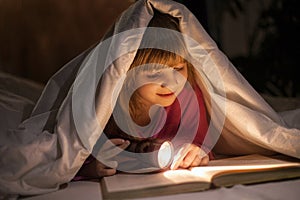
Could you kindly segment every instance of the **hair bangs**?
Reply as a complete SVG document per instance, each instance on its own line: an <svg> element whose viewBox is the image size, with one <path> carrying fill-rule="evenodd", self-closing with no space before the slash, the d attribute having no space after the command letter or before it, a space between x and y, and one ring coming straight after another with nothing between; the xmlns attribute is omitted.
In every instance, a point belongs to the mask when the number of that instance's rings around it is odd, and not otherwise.
<svg viewBox="0 0 300 200"><path fill-rule="evenodd" d="M152 49L140 49L137 51L136 58L130 67L131 69L136 67L148 64L157 64L161 66L166 66L171 67L178 63L185 62L186 62L184 58L176 53L160 49L154 49L150 48Z"/></svg>

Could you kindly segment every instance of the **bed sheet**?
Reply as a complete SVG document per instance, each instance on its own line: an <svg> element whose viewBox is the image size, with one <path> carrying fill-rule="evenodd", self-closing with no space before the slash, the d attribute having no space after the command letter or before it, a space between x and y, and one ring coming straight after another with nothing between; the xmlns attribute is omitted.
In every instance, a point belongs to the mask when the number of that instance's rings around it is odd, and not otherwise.
<svg viewBox="0 0 300 200"><path fill-rule="evenodd" d="M273 182L251 185L237 185L230 188L221 188L204 191L203 192L185 193L175 195L152 197L142 198L138 198L134 200L180 200L187 199L191 200L195 199L200 200L211 200L215 199L230 200L242 200L240 199L249 200L280 200L284 199L289 200L298 200L300 195L300 179L294 179L285 181ZM38 196L23 198L24 200L66 200L64 199L81 200L87 198L90 200L99 200L103 199L99 183L97 182L92 182L82 181L80 182L72 182L65 188L56 192ZM21 200L22 198L18 198Z"/></svg>
<svg viewBox="0 0 300 200"><path fill-rule="evenodd" d="M222 188L194 193L188 193L176 195L148 198L143 198L144 200L157 199L173 200L180 199L213 199L222 198L223 200L246 199L298 199L300 195L300 179L292 180L252 185L237 185L231 188ZM42 91L45 85L39 83L6 73L0 72L0 106L10 106L15 111L8 114L1 113L1 123L6 123L7 126L16 126L27 115L29 115ZM89 199L101 199L101 192L99 183L95 182L72 182L67 185L67 187L56 192L25 198L28 200L60 199L65 199L72 196L72 199L82 199L85 195L83 194L88 194ZM300 107L300 99L296 98L274 97L262 94L262 95L271 106L277 111L284 115ZM77 195L73 195L75 191Z"/></svg>
<svg viewBox="0 0 300 200"><path fill-rule="evenodd" d="M5 129L16 128L22 121L30 116L31 112L43 90L44 86L43 84L11 74L0 71L0 114L1 112L0 121L0 125L1 129Z"/></svg>

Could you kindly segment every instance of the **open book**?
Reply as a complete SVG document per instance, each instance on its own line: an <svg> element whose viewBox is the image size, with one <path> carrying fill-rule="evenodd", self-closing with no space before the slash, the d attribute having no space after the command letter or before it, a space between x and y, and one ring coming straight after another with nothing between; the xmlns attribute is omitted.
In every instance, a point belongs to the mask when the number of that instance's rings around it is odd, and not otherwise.
<svg viewBox="0 0 300 200"><path fill-rule="evenodd" d="M170 170L158 173L142 174L133 174L119 173L113 176L108 177L104 177L101 181L102 190L104 199L134 198L151 196L155 196L189 192L201 191L222 186L227 187L239 184L248 184L287 179L300 177L300 160L291 158L284 156L270 157L258 155L241 156L210 161L208 166L195 167L188 169Z"/></svg>

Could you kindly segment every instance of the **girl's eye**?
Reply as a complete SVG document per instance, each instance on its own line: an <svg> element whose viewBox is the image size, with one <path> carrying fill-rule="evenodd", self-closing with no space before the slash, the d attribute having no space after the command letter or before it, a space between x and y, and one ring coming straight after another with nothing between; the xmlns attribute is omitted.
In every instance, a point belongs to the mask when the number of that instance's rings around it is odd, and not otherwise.
<svg viewBox="0 0 300 200"><path fill-rule="evenodd" d="M160 76L160 72L154 72L147 74L147 77L151 79L154 79L159 77Z"/></svg>
<svg viewBox="0 0 300 200"><path fill-rule="evenodd" d="M174 70L179 71L184 70L186 66L186 63L182 62L184 63L178 63L177 65L173 66Z"/></svg>
<svg viewBox="0 0 300 200"><path fill-rule="evenodd" d="M177 66L179 67L174 67L174 70L179 71L183 70L184 68L184 66Z"/></svg>

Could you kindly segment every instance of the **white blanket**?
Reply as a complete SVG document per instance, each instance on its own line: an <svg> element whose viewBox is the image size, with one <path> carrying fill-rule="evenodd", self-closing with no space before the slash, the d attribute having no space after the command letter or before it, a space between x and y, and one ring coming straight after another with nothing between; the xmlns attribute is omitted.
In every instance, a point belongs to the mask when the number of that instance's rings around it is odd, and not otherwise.
<svg viewBox="0 0 300 200"><path fill-rule="evenodd" d="M215 143L212 147L216 153L227 154L268 153L277 152L300 158L300 130L287 125L284 119L295 120L288 117L281 118L248 83L220 50L189 10L182 5L170 0L139 0L124 12L105 37L94 47L87 50L67 64L50 79L30 116L15 127L8 127L2 122L0 133L0 192L7 194L19 194L26 195L39 194L58 190L60 185L70 181L75 175L92 150L111 114L118 90L134 56L134 51L138 48L144 31L153 15L153 8L179 18L180 30L185 36L186 44L193 58L192 62L204 81L205 94L211 106L210 111L211 121L209 127L209 134L215 135ZM96 98L94 98L101 74L103 74ZM299 109L292 114L299 117ZM299 127L299 121L292 124ZM6 110L6 116L10 112ZM4 111L6 106L1 107ZM124 52L129 53L123 56Z"/></svg>

